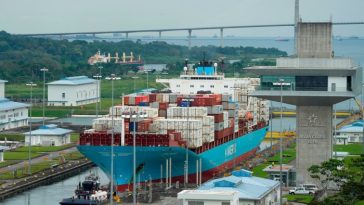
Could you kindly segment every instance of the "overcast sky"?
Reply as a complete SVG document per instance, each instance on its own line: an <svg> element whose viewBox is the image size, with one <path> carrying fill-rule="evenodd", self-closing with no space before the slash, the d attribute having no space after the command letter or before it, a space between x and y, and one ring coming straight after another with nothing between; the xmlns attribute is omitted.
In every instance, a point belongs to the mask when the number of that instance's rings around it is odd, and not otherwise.
<svg viewBox="0 0 364 205"><path fill-rule="evenodd" d="M119 30L146 29L191 27L268 24L293 23L294 9L294 0L128 0L9 0L0 0L0 30L4 30L10 33L35 33ZM300 15L304 21L328 21L331 15L334 22L355 21L364 21L364 0L300 0ZM225 31L225 35L254 36L292 36L293 28L257 28L255 29L234 29ZM364 36L364 25L334 27L334 35L351 35ZM208 35L219 34L219 31L200 31L193 34L198 35ZM181 33L170 32L162 35L187 35L187 32Z"/></svg>

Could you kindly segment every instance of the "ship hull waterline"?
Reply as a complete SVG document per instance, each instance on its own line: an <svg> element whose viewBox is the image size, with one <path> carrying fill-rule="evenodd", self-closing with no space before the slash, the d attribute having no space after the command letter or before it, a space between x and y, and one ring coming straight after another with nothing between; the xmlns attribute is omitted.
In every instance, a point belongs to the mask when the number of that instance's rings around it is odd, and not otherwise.
<svg viewBox="0 0 364 205"><path fill-rule="evenodd" d="M202 173L201 181L204 182L230 169L235 165L254 155L258 149L259 145L264 139L268 128L265 127L246 134L235 139L222 144L199 154L197 154L187 149L188 157L188 163L189 183L196 183L196 174L198 169L201 169ZM166 164L169 158L172 162L172 169L167 172L172 174L172 183L176 182L183 183L185 172L186 149L182 147L165 147L167 146L154 147L136 146L136 181L139 183L150 181L156 182L165 181L166 173ZM133 146L114 146L114 180L118 190L119 191L131 190L133 178ZM79 151L99 167L110 177L110 146L102 146L78 145ZM200 163L196 162L201 159L201 167L197 168Z"/></svg>

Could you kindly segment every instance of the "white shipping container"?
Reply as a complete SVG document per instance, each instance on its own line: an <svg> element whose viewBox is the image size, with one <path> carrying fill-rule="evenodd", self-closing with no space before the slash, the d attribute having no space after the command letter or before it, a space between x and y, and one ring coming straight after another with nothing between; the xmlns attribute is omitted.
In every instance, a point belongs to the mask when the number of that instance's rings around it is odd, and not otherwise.
<svg viewBox="0 0 364 205"><path fill-rule="evenodd" d="M221 123L215 123L214 125L214 129L215 131L219 131L224 129L224 122L219 122Z"/></svg>
<svg viewBox="0 0 364 205"><path fill-rule="evenodd" d="M215 106L211 106L207 107L207 112L209 115L212 114L221 114L223 110L223 106L221 105L213 105Z"/></svg>
<svg viewBox="0 0 364 205"><path fill-rule="evenodd" d="M202 118L203 124L203 126L211 125L212 124L213 126L214 122L214 116L205 116Z"/></svg>
<svg viewBox="0 0 364 205"><path fill-rule="evenodd" d="M229 117L229 113L227 111L223 111L223 120L226 121L227 121Z"/></svg>

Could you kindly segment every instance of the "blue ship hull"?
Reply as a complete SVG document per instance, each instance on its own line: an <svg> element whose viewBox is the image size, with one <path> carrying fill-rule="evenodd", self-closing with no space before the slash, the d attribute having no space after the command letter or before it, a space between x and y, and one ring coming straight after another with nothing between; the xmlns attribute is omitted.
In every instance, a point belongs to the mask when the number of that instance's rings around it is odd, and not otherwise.
<svg viewBox="0 0 364 205"><path fill-rule="evenodd" d="M188 150L189 160L188 166L189 182L195 182L196 168L196 161L201 159L202 163L202 181L205 181L221 171L231 168L234 162L240 162L251 155L253 155L264 138L267 131L267 127L265 127L249 133L203 152L199 154ZM172 158L172 181L178 181L183 182L185 161L186 157L186 149L182 147L148 147L136 146L136 153L137 181L144 182L148 180L158 181L165 176L166 159ZM114 146L114 179L119 191L127 189L133 180L133 146ZM97 146L79 145L78 150L99 167L110 177L110 146Z"/></svg>

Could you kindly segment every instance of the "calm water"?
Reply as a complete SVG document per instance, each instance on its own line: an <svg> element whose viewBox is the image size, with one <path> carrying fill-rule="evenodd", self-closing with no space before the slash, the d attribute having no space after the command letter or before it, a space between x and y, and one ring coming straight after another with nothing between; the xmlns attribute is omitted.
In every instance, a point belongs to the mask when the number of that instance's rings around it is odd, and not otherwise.
<svg viewBox="0 0 364 205"><path fill-rule="evenodd" d="M63 198L72 196L73 192L79 181L82 181L88 172L86 172L79 175L51 185L40 187L24 193L0 203L4 205L56 205ZM293 41L283 42L275 41L275 38L255 38L257 39L249 38L245 39L224 39L224 46L242 46L265 47L275 47L281 50L283 50L291 54L293 53ZM359 64L364 64L364 40L351 39L340 41L334 40L334 50L336 56L346 56L351 57ZM197 39L193 39L192 44L193 46L206 45L214 45L218 46L220 43L218 39L205 39L201 40ZM295 128L296 118L283 118L282 125L283 130L294 130ZM61 119L62 122L69 122L81 125L87 125L91 124L92 119L81 118L81 119L70 118ZM337 109L356 109L354 101L346 101L348 102L338 104ZM98 170L102 184L108 183L108 179L99 168L92 168L93 171ZM181 45L186 45L189 43L184 39L180 40L172 39L166 42ZM273 118L273 131L279 131L280 122L280 118ZM267 146L267 143L263 143L261 147L263 148ZM343 119L337 119L337 122L341 121ZM147 41L143 39L142 41Z"/></svg>
<svg viewBox="0 0 364 205"><path fill-rule="evenodd" d="M98 173L100 177L100 181L102 185L106 185L109 182L107 177L99 168L95 167L78 175L65 180L60 182L45 186L42 186L26 192L24 192L14 197L8 199L4 201L0 202L0 204L9 205L59 205L59 202L64 198L71 197L79 182L84 180L85 176L89 174L90 172L94 173Z"/></svg>

